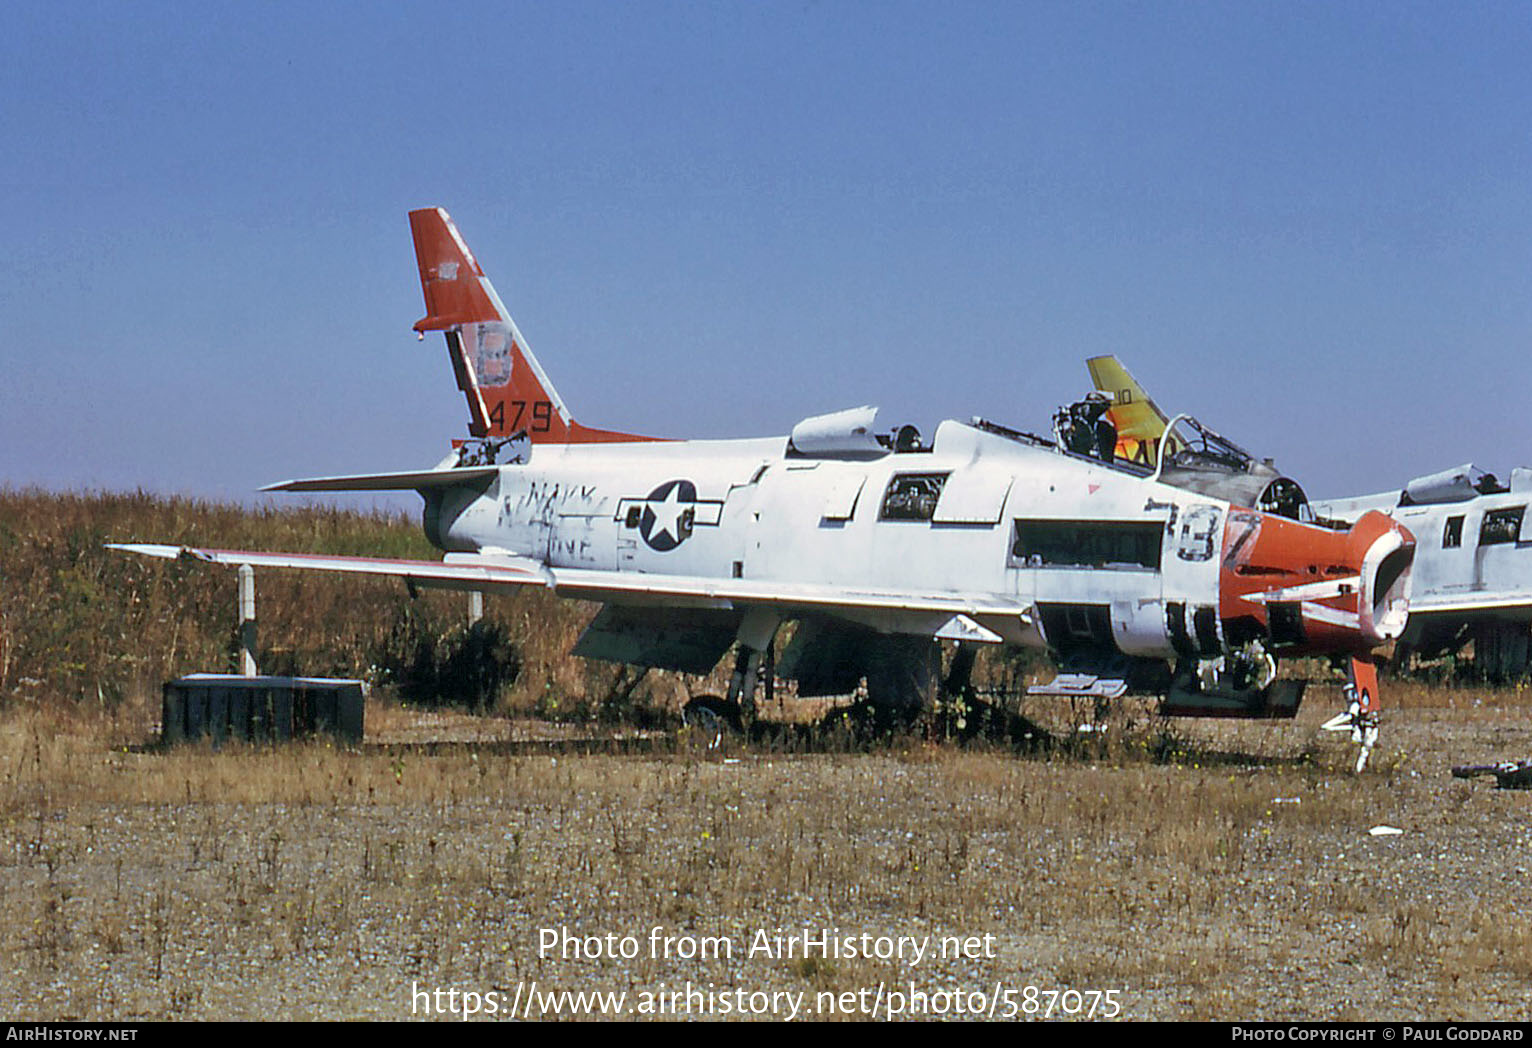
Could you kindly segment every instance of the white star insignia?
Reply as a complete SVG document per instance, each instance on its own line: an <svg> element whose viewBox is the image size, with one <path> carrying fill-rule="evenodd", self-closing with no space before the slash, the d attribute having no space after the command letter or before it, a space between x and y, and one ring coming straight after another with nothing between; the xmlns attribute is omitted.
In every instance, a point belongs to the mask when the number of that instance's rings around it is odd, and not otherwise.
<svg viewBox="0 0 1532 1048"><path fill-rule="evenodd" d="M663 501L659 503L649 502L648 507L654 513L655 521L650 533L650 540L656 539L662 534L668 534L674 542L679 543L683 537L681 533L681 519L688 505L680 501L680 484L673 485Z"/></svg>

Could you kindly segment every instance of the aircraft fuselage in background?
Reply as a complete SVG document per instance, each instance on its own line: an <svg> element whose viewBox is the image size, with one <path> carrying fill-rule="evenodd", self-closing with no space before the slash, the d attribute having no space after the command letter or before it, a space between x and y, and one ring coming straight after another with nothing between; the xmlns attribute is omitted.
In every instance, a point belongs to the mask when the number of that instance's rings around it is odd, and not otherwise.
<svg viewBox="0 0 1532 1048"><path fill-rule="evenodd" d="M1403 490L1376 495L1316 502L1315 512L1336 520L1351 521L1370 511L1387 512L1417 537L1417 555L1411 583L1410 618L1400 643L1426 657L1455 651L1473 639L1475 664L1492 677L1521 677L1532 665L1532 520L1527 508L1532 500L1532 470L1514 468L1506 485L1469 464L1411 481Z"/></svg>

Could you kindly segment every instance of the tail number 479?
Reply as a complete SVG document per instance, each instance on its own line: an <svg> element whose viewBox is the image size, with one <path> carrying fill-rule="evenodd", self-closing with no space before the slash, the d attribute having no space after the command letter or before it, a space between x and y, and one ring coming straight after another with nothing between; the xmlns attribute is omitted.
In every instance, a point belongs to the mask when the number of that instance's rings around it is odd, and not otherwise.
<svg viewBox="0 0 1532 1048"><path fill-rule="evenodd" d="M489 420L494 429L513 434L523 428L523 421L527 414L528 401L521 400L495 402L489 414ZM547 400L531 401L531 416L530 425L526 427L531 432L548 432L552 427L553 404ZM507 404L511 407L513 416L507 425L506 416Z"/></svg>

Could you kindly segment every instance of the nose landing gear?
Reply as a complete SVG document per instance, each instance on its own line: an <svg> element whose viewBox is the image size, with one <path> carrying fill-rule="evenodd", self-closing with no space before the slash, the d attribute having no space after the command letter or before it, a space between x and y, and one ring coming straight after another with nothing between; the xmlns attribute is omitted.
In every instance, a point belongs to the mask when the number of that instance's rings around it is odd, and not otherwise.
<svg viewBox="0 0 1532 1048"><path fill-rule="evenodd" d="M1368 658L1353 657L1351 667L1351 680L1345 685L1343 693L1347 701L1347 710L1324 723L1322 731L1349 731L1353 742L1359 744L1360 750L1355 767L1357 774L1363 770L1378 740L1381 709L1376 664Z"/></svg>

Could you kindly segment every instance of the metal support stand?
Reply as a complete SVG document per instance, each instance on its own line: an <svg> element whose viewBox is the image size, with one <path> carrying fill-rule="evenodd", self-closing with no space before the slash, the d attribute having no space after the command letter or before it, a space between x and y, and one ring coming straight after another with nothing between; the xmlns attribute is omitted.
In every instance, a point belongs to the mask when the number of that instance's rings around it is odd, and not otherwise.
<svg viewBox="0 0 1532 1048"><path fill-rule="evenodd" d="M241 674L246 677L255 677L258 673L256 664L257 632L254 572L250 565L245 564L238 567L238 612Z"/></svg>
<svg viewBox="0 0 1532 1048"><path fill-rule="evenodd" d="M484 595L482 591L469 591L469 601L468 620L470 627L482 620L484 613Z"/></svg>

